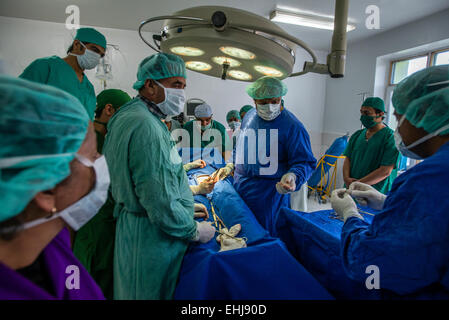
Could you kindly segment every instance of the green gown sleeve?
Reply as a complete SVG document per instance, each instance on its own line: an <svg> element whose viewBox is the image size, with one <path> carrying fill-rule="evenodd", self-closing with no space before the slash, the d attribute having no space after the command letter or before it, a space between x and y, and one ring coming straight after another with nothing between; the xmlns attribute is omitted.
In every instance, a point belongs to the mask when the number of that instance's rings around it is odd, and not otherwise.
<svg viewBox="0 0 449 320"><path fill-rule="evenodd" d="M129 145L129 163L132 181L135 188L135 192L140 203L145 209L151 223L155 224L164 232L172 237L189 240L196 236L196 224L193 218L194 208L193 197L187 182L186 174L181 163L173 163L170 159L171 151L169 136L160 135L158 130L151 128L151 124L142 123L134 132Z"/></svg>

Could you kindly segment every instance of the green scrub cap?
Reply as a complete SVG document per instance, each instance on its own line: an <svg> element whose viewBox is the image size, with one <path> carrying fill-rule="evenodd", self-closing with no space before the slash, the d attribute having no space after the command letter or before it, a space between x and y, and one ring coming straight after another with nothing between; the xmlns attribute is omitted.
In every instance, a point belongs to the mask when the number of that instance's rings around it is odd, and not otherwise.
<svg viewBox="0 0 449 320"><path fill-rule="evenodd" d="M102 47L106 50L106 39L104 35L93 28L79 28L77 32L74 40L78 40L84 43L87 42L91 43L96 44Z"/></svg>
<svg viewBox="0 0 449 320"><path fill-rule="evenodd" d="M125 92L121 90L117 89L106 89L101 92L97 97L97 105L96 110L95 112L97 117L99 117L106 104L112 104L112 106L116 109L117 109L131 100L131 97Z"/></svg>
<svg viewBox="0 0 449 320"><path fill-rule="evenodd" d="M162 79L173 77L181 77L186 78L186 70L184 61L179 57L175 55L171 54L163 53L158 53L144 59L140 64L138 68L137 77L138 80L134 83L133 88L138 90L144 85L146 80L149 79L157 80Z"/></svg>
<svg viewBox="0 0 449 320"><path fill-rule="evenodd" d="M285 95L288 91L286 86L283 82L276 78L267 76L265 76L260 78L253 83L247 86L246 89L247 94L254 99L264 99L281 97Z"/></svg>
<svg viewBox="0 0 449 320"><path fill-rule="evenodd" d="M366 99L365 100L362 105L363 108L363 106L367 107L371 107L380 111L385 112L385 107L384 102L381 98L375 97L370 97Z"/></svg>
<svg viewBox="0 0 449 320"><path fill-rule="evenodd" d="M434 132L444 126L449 124L449 65L441 65L424 69L413 74L403 80L397 85L392 97L392 102L396 112L401 115L405 115L406 119L415 127L424 129L428 133ZM449 129L439 133L439 135L445 135L449 134Z"/></svg>
<svg viewBox="0 0 449 320"><path fill-rule="evenodd" d="M229 122L229 119L232 118L236 118L240 120L241 119L240 114L238 110L232 110L227 113L226 118L227 122Z"/></svg>
<svg viewBox="0 0 449 320"><path fill-rule="evenodd" d="M77 98L55 87L8 76L0 76L0 138L2 142L0 146L0 222L4 221L15 216L24 210L28 204L38 192L51 189L71 174L69 165L84 140L88 128L89 117L84 107Z"/></svg>
<svg viewBox="0 0 449 320"><path fill-rule="evenodd" d="M249 110L253 109L253 106L249 105L247 105L243 106L240 110L240 117L243 112L247 113Z"/></svg>

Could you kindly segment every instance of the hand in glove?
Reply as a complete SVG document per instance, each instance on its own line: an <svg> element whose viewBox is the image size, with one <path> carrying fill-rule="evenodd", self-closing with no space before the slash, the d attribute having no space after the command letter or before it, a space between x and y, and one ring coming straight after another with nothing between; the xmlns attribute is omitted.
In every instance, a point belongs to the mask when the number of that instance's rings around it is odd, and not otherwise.
<svg viewBox="0 0 449 320"><path fill-rule="evenodd" d="M386 196L378 191L370 185L359 182L354 182L349 186L348 193L358 201L360 205L372 207L371 208L377 210L382 210L386 197Z"/></svg>
<svg viewBox="0 0 449 320"><path fill-rule="evenodd" d="M290 172L285 174L281 177L281 181L276 184L276 189L278 193L283 194L294 192L296 188L296 175Z"/></svg>
<svg viewBox="0 0 449 320"><path fill-rule="evenodd" d="M233 163L229 163L224 167L219 169L217 173L218 180L222 180L224 179L231 174L234 169L234 165Z"/></svg>
<svg viewBox="0 0 449 320"><path fill-rule="evenodd" d="M211 222L203 221L201 222L196 222L197 226L197 230L196 235L193 239L193 241L198 241L202 243L206 243L208 242L214 237L216 229L211 225Z"/></svg>
<svg viewBox="0 0 449 320"><path fill-rule="evenodd" d="M195 186L190 186L191 192L192 190L193 195L205 195L210 193L213 191L215 183L216 182L210 179L208 180L202 181L199 185Z"/></svg>
<svg viewBox="0 0 449 320"><path fill-rule="evenodd" d="M200 203L195 203L194 206L194 218L204 218L204 220L207 220L209 217L207 207Z"/></svg>
<svg viewBox="0 0 449 320"><path fill-rule="evenodd" d="M192 162L188 163L183 166L185 171L187 172L193 169L198 168L204 168L206 165L205 161L199 159Z"/></svg>
<svg viewBox="0 0 449 320"><path fill-rule="evenodd" d="M356 217L363 220L363 218L358 212L357 207L354 201L351 197L346 191L346 189L337 189L332 192L331 197L331 203L332 207L339 217L343 218L344 222L351 217Z"/></svg>

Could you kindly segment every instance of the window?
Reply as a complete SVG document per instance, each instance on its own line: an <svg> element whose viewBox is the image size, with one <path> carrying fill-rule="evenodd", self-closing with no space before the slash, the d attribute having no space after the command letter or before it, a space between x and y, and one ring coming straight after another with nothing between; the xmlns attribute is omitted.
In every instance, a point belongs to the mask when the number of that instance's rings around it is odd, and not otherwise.
<svg viewBox="0 0 449 320"><path fill-rule="evenodd" d="M434 54L433 65L438 65L449 64L449 50L446 50L444 51L437 52Z"/></svg>
<svg viewBox="0 0 449 320"><path fill-rule="evenodd" d="M393 62L392 66L391 79L391 84L397 84L405 78L410 75L414 73L427 67L428 59L428 55L424 56L413 58L405 60Z"/></svg>

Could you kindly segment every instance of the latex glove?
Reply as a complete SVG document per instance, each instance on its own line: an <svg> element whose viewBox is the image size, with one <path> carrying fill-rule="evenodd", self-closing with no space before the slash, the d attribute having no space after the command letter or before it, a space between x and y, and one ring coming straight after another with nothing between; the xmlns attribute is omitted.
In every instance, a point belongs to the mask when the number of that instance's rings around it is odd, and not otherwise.
<svg viewBox="0 0 449 320"><path fill-rule="evenodd" d="M205 161L200 159L199 159L192 162L188 163L183 166L185 171L187 172L193 169L198 168L204 168L206 165Z"/></svg>
<svg viewBox="0 0 449 320"><path fill-rule="evenodd" d="M296 188L296 175L290 172L285 174L281 177L281 181L276 184L276 189L278 193L283 194L294 192Z"/></svg>
<svg viewBox="0 0 449 320"><path fill-rule="evenodd" d="M356 217L363 220L363 218L358 212L357 207L354 201L351 197L347 192L347 190L343 188L344 189L337 189L332 192L331 197L331 203L332 207L339 217L343 218L344 222L351 217Z"/></svg>
<svg viewBox="0 0 449 320"><path fill-rule="evenodd" d="M353 182L349 187L348 192L351 196L355 198L361 205L368 206L376 210L380 210L383 208L386 197L387 196L381 193L371 186L367 184L359 182Z"/></svg>
<svg viewBox="0 0 449 320"><path fill-rule="evenodd" d="M208 242L214 237L216 230L211 224L212 223L207 221L204 221L200 222L196 222L197 224L197 230L196 237L193 238L193 241L198 241L202 243L206 243Z"/></svg>
<svg viewBox="0 0 449 320"><path fill-rule="evenodd" d="M210 193L213 191L215 183L215 181L209 179L202 182L199 185L195 186L190 186L190 190L191 189L193 195L205 195Z"/></svg>
<svg viewBox="0 0 449 320"><path fill-rule="evenodd" d="M231 174L234 169L234 165L233 163L229 163L224 167L219 169L217 174L218 180L222 180L224 179Z"/></svg>
<svg viewBox="0 0 449 320"><path fill-rule="evenodd" d="M207 220L209 217L208 211L205 205L199 203L195 203L194 206L194 218L204 218L204 220Z"/></svg>

